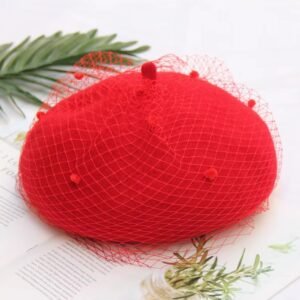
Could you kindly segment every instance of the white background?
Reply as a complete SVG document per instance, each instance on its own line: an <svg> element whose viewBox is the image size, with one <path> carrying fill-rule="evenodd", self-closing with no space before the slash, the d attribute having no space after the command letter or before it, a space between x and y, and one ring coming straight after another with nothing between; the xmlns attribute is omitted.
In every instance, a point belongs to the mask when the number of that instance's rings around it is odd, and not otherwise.
<svg viewBox="0 0 300 300"><path fill-rule="evenodd" d="M97 27L100 34L118 33L120 40L138 40L143 44L149 44L153 48L143 56L149 59L168 53L183 54L207 54L218 57L224 60L236 79L259 91L263 98L269 102L281 134L284 152L282 174L279 186L282 201L288 200L292 209L300 210L300 182L299 178L300 158L300 21L300 0L294 0L185 0L170 1L164 0L157 1L151 0L109 0L105 1L95 0L90 1L76 0L0 0L0 43L15 41L19 41L27 35L50 34L58 30L69 32L80 30L85 31ZM24 105L28 118L24 121L14 113L8 122L0 121L0 136L7 134L16 127L23 127L28 125L35 108ZM295 300L300 298L300 279L285 291L271 299L280 300Z"/></svg>

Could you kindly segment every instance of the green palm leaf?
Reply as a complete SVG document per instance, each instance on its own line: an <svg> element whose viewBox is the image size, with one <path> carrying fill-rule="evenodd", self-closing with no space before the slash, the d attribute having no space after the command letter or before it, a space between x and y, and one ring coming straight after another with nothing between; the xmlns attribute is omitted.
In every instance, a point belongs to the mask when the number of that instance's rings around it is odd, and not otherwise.
<svg viewBox="0 0 300 300"><path fill-rule="evenodd" d="M70 67L84 55L91 52L100 51L112 51L131 59L134 62L138 60L137 55L149 49L149 46L136 46L137 41L121 42L115 40L117 35L98 36L96 29L83 33L78 32L67 34L57 32L49 36L40 36L34 39L28 37L16 46L11 43L0 45L0 95L9 101L21 115L24 115L17 103L14 99L21 99L35 103L39 105L42 104L42 100L35 96L32 90L37 87L43 90L47 90L56 79L58 75L67 71L66 68ZM0 105L0 111L4 110Z"/></svg>

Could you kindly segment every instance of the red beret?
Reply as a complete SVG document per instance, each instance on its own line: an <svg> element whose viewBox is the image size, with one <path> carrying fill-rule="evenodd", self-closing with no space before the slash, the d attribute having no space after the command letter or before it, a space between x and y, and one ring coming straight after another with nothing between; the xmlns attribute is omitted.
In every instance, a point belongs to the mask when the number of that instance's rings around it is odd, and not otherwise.
<svg viewBox="0 0 300 300"><path fill-rule="evenodd" d="M279 148L277 130L265 105L248 89L236 85L218 62L193 58L193 65L189 62L169 55L159 60L145 63L141 66L115 72L108 68L95 68L102 79L60 100L35 122L26 139L20 161L20 184L25 198L31 207L46 221L68 232L103 241L151 243L175 241L202 235L235 223L259 210L272 191L277 177ZM82 83L86 77L76 71L74 80ZM87 57L82 61L91 63L93 57Z"/></svg>

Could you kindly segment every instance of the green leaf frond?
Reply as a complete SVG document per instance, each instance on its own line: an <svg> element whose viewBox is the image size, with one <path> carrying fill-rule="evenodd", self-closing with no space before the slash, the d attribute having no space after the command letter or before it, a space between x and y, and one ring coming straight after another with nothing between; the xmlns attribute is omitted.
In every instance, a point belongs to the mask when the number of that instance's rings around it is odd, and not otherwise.
<svg viewBox="0 0 300 300"><path fill-rule="evenodd" d="M36 38L26 37L23 41L16 45L9 43L0 45L0 96L9 102L16 110L20 115L24 116L24 114L18 105L15 99L21 99L41 105L43 101L36 96L33 91L36 87L43 91L47 91L62 73L67 72L69 67L73 66L81 57L88 53L100 51L111 51L125 57L133 62L139 61L137 55L148 50L150 46L137 46L137 41L120 42L116 40L117 34L102 36L97 36L97 30L94 29L85 33L76 32L68 34L64 34L60 31L48 36L43 35ZM0 105L0 110L4 109Z"/></svg>

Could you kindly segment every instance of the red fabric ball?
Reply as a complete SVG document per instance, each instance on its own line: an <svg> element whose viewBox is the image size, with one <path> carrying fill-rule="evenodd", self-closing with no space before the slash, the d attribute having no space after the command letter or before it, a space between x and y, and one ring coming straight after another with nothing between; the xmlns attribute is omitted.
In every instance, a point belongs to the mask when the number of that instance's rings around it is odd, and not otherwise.
<svg viewBox="0 0 300 300"><path fill-rule="evenodd" d="M68 232L104 241L152 243L175 241L200 235L235 223L257 211L262 203L271 194L277 175L277 157L271 134L266 124L254 110L226 91L200 77L153 69L153 62L142 68L112 76L59 102L36 122L27 137L20 160L20 181L24 196L37 213L48 222Z"/></svg>

